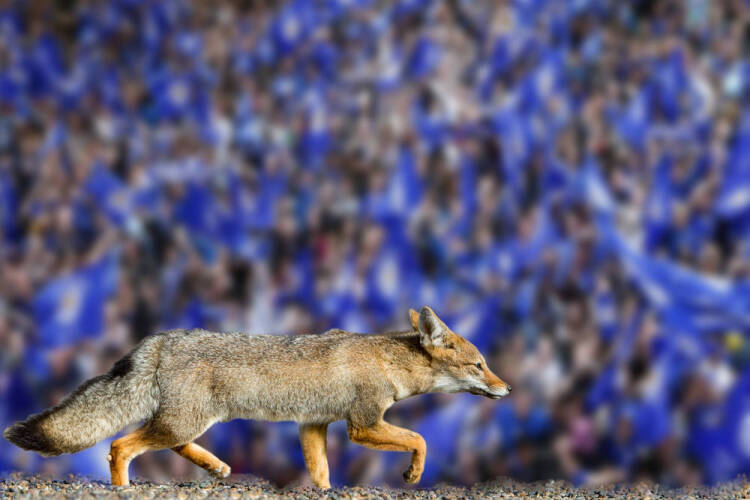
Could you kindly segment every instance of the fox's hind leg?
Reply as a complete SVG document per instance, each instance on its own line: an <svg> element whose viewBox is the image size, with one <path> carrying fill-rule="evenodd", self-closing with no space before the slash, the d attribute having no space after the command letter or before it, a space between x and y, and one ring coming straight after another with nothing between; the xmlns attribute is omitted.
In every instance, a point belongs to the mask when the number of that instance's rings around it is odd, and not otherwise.
<svg viewBox="0 0 750 500"><path fill-rule="evenodd" d="M330 489L329 470L326 453L327 449L326 438L327 424L299 424L300 441L304 457L311 479L316 486L322 489Z"/></svg>
<svg viewBox="0 0 750 500"><path fill-rule="evenodd" d="M376 449L390 451L412 451L412 458L410 467L404 472L403 476L406 482L414 484L419 481L423 472L426 453L426 445L422 436L415 432L392 425L380 419L376 424L364 427L356 426L349 422L347 428L349 437L351 441L364 446Z"/></svg>
<svg viewBox="0 0 750 500"><path fill-rule="evenodd" d="M228 475L229 467L209 452L191 441L199 436L208 427L209 423L196 421L194 426L183 418L180 426L166 425L164 418L156 417L149 422L143 427L130 434L116 440L112 443L110 453L107 458L110 463L112 485L124 486L129 484L128 464L137 456L147 451L171 448L186 458L216 474Z"/></svg>
<svg viewBox="0 0 750 500"><path fill-rule="evenodd" d="M111 446L110 453L107 458L110 464L111 478L112 485L119 486L127 486L129 483L128 469L130 461L146 451L154 449L161 449L169 446L162 445L164 440L157 434L150 432L146 426L134 432L114 441Z"/></svg>
<svg viewBox="0 0 750 500"><path fill-rule="evenodd" d="M211 474L219 478L225 478L230 475L231 470L229 466L207 450L196 444L192 442L172 448L176 452L193 463L205 469Z"/></svg>

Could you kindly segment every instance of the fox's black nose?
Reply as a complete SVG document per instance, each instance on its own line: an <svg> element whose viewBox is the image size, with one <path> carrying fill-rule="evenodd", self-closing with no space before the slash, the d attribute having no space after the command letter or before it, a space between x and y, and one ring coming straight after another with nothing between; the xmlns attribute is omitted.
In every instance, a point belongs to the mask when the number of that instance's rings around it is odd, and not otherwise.
<svg viewBox="0 0 750 500"><path fill-rule="evenodd" d="M512 391L512 387L511 385L507 385L507 389L509 393Z"/></svg>

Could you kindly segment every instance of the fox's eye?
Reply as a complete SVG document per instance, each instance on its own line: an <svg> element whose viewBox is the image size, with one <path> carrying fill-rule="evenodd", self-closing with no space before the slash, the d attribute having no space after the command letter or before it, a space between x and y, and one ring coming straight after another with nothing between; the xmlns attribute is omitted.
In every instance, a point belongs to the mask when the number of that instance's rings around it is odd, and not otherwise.
<svg viewBox="0 0 750 500"><path fill-rule="evenodd" d="M480 370L482 370L482 366L481 362L477 362L475 365L476 368Z"/></svg>

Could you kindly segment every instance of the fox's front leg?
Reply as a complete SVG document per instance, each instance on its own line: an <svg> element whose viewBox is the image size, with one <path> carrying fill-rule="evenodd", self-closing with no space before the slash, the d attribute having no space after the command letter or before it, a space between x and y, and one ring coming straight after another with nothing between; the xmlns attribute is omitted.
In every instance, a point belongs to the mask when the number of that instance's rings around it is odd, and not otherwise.
<svg viewBox="0 0 750 500"><path fill-rule="evenodd" d="M316 486L322 489L330 489L329 470L326 453L327 449L326 438L327 424L299 424L300 440L304 458L312 481Z"/></svg>
<svg viewBox="0 0 750 500"><path fill-rule="evenodd" d="M172 450L200 467L206 470L212 475L218 478L224 478L228 477L231 471L230 466L223 462L210 452L195 443L192 442L172 448Z"/></svg>
<svg viewBox="0 0 750 500"><path fill-rule="evenodd" d="M418 483L423 472L426 453L426 444L422 436L415 432L392 425L382 420L372 426L362 427L349 423L347 428L349 437L353 442L371 448L389 451L412 451L412 458L410 467L403 474L405 481L412 484Z"/></svg>

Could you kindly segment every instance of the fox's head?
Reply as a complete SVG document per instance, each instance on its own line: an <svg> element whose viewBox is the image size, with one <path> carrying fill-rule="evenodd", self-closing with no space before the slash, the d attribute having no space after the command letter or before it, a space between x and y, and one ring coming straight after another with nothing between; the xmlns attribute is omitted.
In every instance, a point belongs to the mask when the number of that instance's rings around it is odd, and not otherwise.
<svg viewBox="0 0 750 500"><path fill-rule="evenodd" d="M502 380L489 369L483 356L472 343L450 330L430 307L424 306L418 314L413 308L409 310L410 321L414 329L419 332L421 345L431 357L431 365L435 372L435 384L433 392L468 392L498 400L511 392L511 386Z"/></svg>

